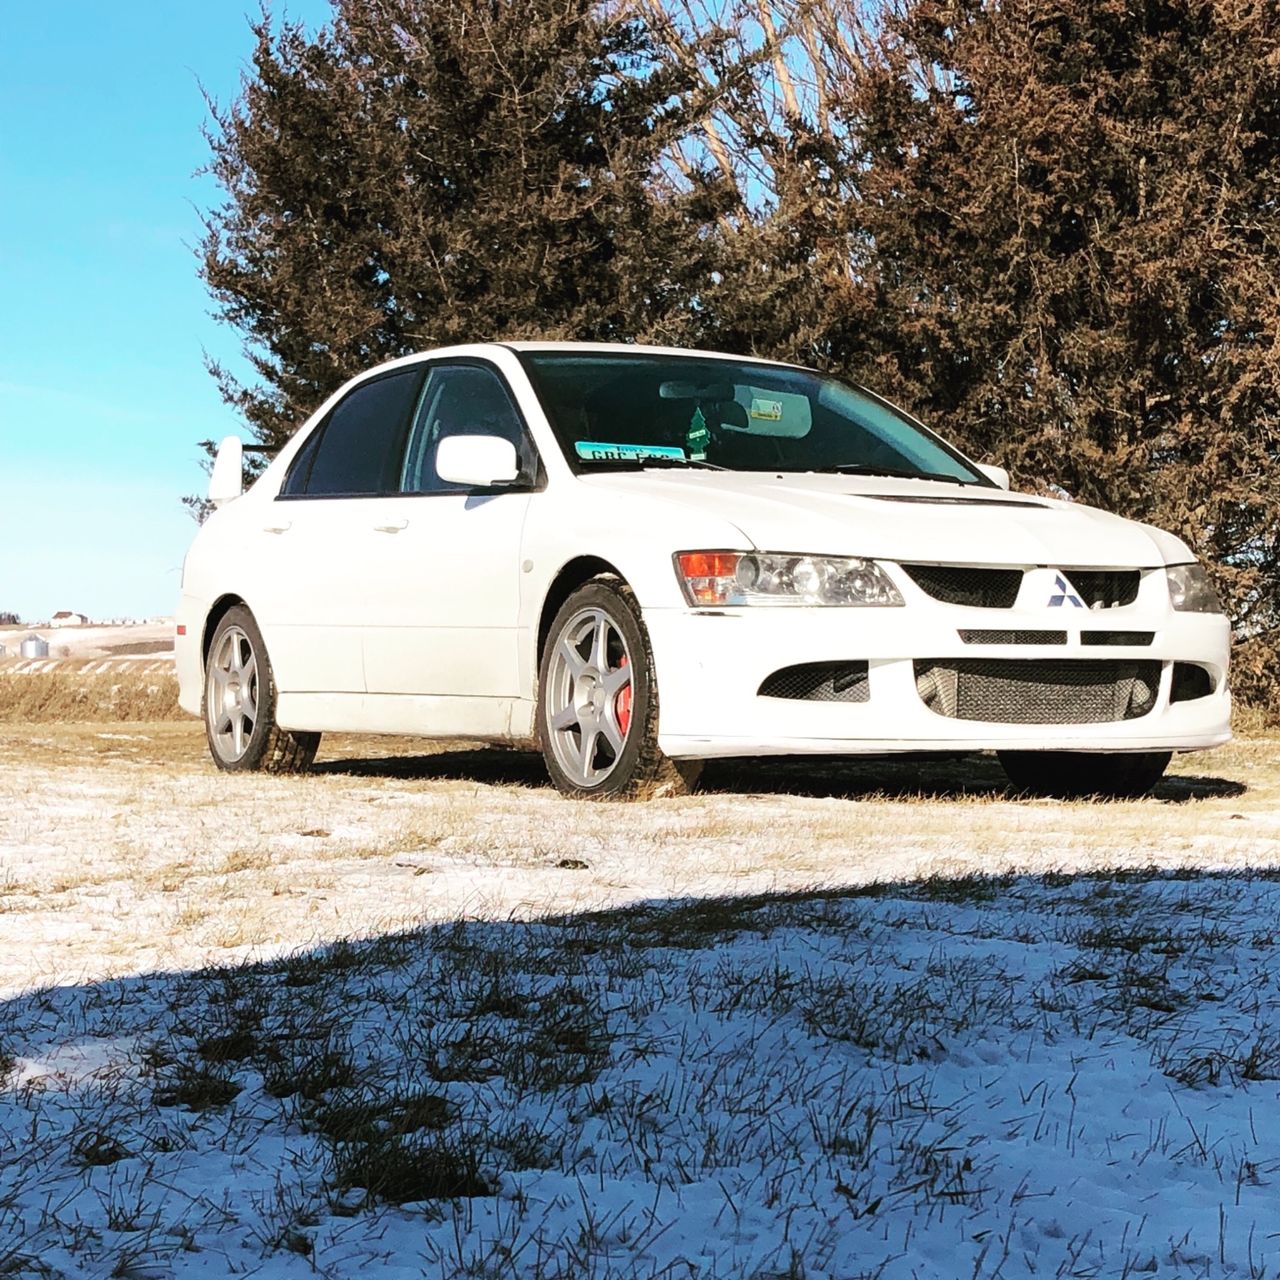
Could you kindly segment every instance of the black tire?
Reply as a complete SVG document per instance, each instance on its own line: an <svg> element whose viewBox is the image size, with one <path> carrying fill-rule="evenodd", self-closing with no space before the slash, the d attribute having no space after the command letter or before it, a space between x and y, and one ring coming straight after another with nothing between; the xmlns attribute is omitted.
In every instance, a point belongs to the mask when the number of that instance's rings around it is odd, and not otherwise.
<svg viewBox="0 0 1280 1280"><path fill-rule="evenodd" d="M625 800L684 794L693 788L701 771L701 761L675 761L662 754L657 744L659 702L649 639L636 598L628 585L615 577L600 577L582 586L568 598L553 620L540 661L537 724L538 739L551 780L562 794L576 799ZM592 616L608 620L604 631L606 655L603 672L576 648L584 672L577 676L562 654L562 643L571 645ZM595 718L557 727L552 721L557 693L566 698L572 688L571 702L584 704L579 713ZM605 681L615 678L625 665L631 674L625 689L612 692ZM592 639L583 634L580 644L594 653ZM572 713L568 703L558 709L563 716ZM592 727L596 728L596 747L590 748ZM583 695L584 681L590 682L590 695ZM629 691L624 713L620 702ZM600 705L593 703L597 690L601 696ZM598 766L598 779L588 776Z"/></svg>
<svg viewBox="0 0 1280 1280"><path fill-rule="evenodd" d="M275 719L277 695L267 650L251 611L237 604L218 621L207 651L202 696L202 712L210 754L218 768L228 772L259 771L281 774L304 772L313 763L320 741L320 733L281 729Z"/></svg>
<svg viewBox="0 0 1280 1280"><path fill-rule="evenodd" d="M1170 752L1122 753L1096 753L1061 751L1003 751L997 753L1001 765L1015 790L1026 794L1071 799L1091 797L1108 798L1138 798L1147 794L1161 778L1171 758Z"/></svg>

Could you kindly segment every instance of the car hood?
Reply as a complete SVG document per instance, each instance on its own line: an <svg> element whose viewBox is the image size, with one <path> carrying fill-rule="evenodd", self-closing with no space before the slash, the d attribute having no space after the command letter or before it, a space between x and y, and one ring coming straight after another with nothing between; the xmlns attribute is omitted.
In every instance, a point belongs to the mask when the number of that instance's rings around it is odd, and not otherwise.
<svg viewBox="0 0 1280 1280"><path fill-rule="evenodd" d="M685 506L734 526L758 550L852 555L911 562L1098 567L1152 567L1195 559L1185 544L1171 534L1087 506L996 489L939 482L834 475L649 471L579 476L582 484L623 498L627 506L643 498ZM679 543L679 524L660 519Z"/></svg>

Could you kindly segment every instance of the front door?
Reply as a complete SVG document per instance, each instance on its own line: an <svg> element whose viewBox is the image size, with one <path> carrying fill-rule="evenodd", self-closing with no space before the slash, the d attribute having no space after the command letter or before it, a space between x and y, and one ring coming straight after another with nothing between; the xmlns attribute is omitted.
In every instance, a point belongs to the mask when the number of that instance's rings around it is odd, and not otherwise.
<svg viewBox="0 0 1280 1280"><path fill-rule="evenodd" d="M397 495L376 500L366 539L365 585L368 623L363 634L366 687L371 695L427 695L440 698L509 699L519 696L519 606L522 528L533 493L537 461L522 420L504 380L494 367L479 361L430 364L404 450ZM435 452L443 437L464 434L496 434L512 441L521 459L522 481L507 488L470 492L440 480L435 471Z"/></svg>

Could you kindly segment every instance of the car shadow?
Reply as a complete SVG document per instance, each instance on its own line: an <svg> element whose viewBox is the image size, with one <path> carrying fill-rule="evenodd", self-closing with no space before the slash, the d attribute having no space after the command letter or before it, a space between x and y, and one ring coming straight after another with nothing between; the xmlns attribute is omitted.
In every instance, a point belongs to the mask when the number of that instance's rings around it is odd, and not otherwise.
<svg viewBox="0 0 1280 1280"><path fill-rule="evenodd" d="M776 795L845 799L886 798L952 799L966 797L1015 798L1002 770L993 756L970 754L958 756L810 757L767 757L709 761L699 783L699 794ZM425 781L467 781L484 784L549 789L550 784L541 757L535 752L507 748L481 747L421 754L346 757L316 763L314 772ZM1246 794L1248 786L1234 779L1205 775L1168 775L1153 789L1149 802L1174 804L1211 799L1235 798Z"/></svg>

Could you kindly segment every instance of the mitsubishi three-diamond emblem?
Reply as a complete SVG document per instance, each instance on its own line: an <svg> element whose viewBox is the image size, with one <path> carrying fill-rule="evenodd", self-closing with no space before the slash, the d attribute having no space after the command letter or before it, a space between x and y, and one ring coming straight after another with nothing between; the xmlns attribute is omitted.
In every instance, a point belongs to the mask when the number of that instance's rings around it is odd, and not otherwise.
<svg viewBox="0 0 1280 1280"><path fill-rule="evenodd" d="M1049 596L1048 607L1063 607L1068 606L1080 608L1085 607L1080 599L1073 591L1063 575L1059 573L1055 576L1054 593Z"/></svg>

